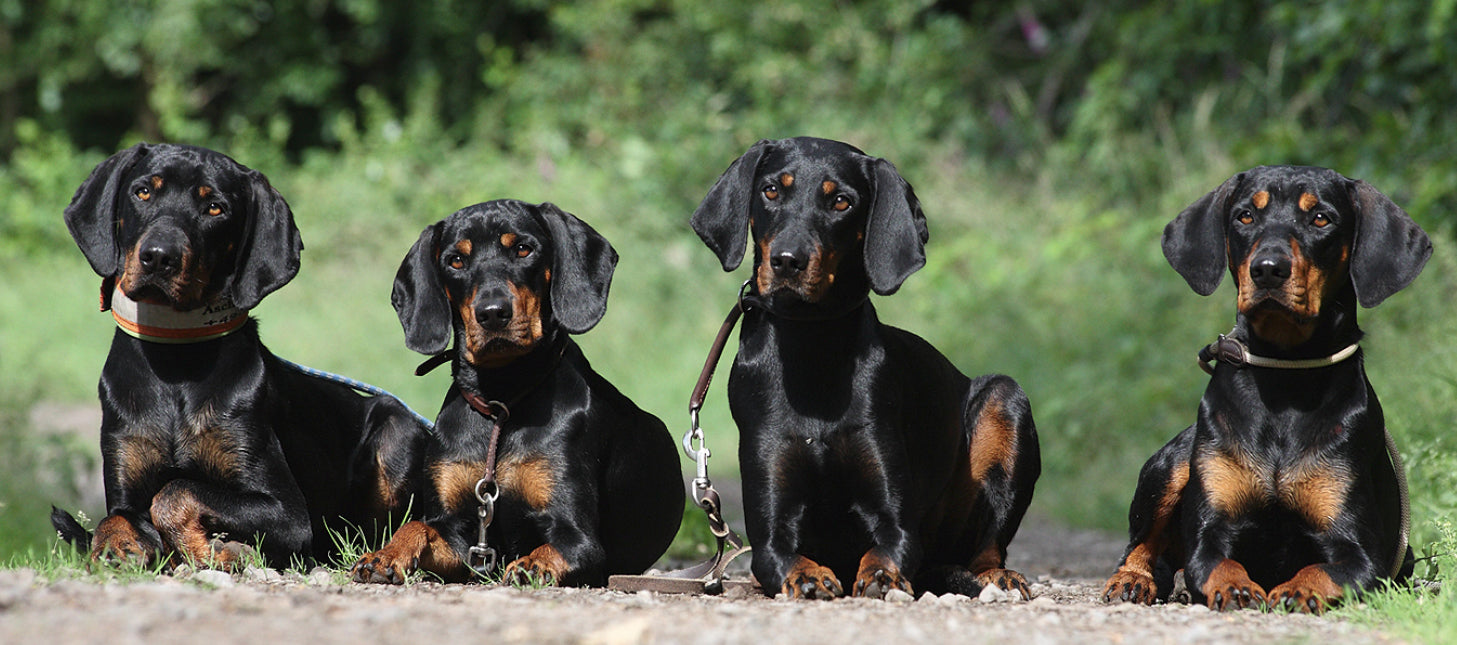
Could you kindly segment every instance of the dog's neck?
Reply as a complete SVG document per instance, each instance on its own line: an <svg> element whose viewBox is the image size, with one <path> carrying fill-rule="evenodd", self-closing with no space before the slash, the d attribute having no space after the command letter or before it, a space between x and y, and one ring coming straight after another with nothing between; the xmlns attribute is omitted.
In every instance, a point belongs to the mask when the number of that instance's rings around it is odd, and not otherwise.
<svg viewBox="0 0 1457 645"><path fill-rule="evenodd" d="M560 329L554 329L545 339L529 352L500 367L485 368L472 365L465 360L462 352L457 352L452 364L453 379L457 388L479 395L487 401L496 400L510 405L542 385L573 345L568 334Z"/></svg>
<svg viewBox="0 0 1457 645"><path fill-rule="evenodd" d="M749 307L745 313L744 329L741 335L741 345L746 335L753 336L758 329L772 328L773 344L781 355L798 357L784 360L787 365L813 365L816 372L831 369L825 366L833 362L854 360L852 348L858 346L867 332L879 324L878 317L871 302L867 299L854 308L833 317L819 318L804 318L786 317L761 307L754 307L751 300L745 300Z"/></svg>
<svg viewBox="0 0 1457 645"><path fill-rule="evenodd" d="M1277 343L1260 337L1244 314L1237 315L1235 333L1247 345L1250 352L1257 355L1280 359L1310 359L1328 356L1360 341L1363 335L1357 324L1357 301L1353 287L1347 285L1331 294L1330 301L1322 310L1308 339L1296 345Z"/></svg>
<svg viewBox="0 0 1457 645"><path fill-rule="evenodd" d="M102 282L101 311L110 310L119 329L127 334L144 341L168 344L184 344L205 342L227 336L242 328L248 319L248 310L236 308L224 297L210 304L187 311L179 311L167 305L131 300L111 278Z"/></svg>

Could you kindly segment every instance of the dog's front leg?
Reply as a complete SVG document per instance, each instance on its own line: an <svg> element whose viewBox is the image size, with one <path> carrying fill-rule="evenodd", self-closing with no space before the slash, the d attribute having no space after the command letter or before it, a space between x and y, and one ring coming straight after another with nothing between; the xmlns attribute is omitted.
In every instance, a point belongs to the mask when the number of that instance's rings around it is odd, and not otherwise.
<svg viewBox="0 0 1457 645"><path fill-rule="evenodd" d="M1245 567L1231 557L1236 536L1229 520L1206 508L1191 509L1196 515L1185 524L1196 524L1193 540L1194 545L1185 569L1189 588L1202 597L1209 608L1219 611L1259 607L1266 604L1266 591L1251 579ZM1194 502L1203 491L1190 496Z"/></svg>
<svg viewBox="0 0 1457 645"><path fill-rule="evenodd" d="M891 491L909 490L910 484L905 475L909 468L889 455L876 453L874 442L862 443L862 454L877 454L876 458L863 460L858 466L865 482L883 484L865 486L861 493L864 497L853 507L863 526L864 534L870 536L873 546L861 557L850 593L854 597L882 598L893 589L913 594L910 578L919 566L921 558L920 540L907 527L917 524L906 517L907 502Z"/></svg>
<svg viewBox="0 0 1457 645"><path fill-rule="evenodd" d="M1289 580L1276 586L1269 591L1268 598L1271 607L1306 613L1321 613L1341 600L1348 589L1362 590L1371 588L1384 573L1381 569L1390 562L1386 560L1374 560L1370 545L1381 541L1368 536L1364 546L1354 537L1361 534L1361 527L1357 526L1356 515L1348 512L1333 527L1315 536L1320 551L1325 557L1324 561L1303 567Z"/></svg>
<svg viewBox="0 0 1457 645"><path fill-rule="evenodd" d="M746 527L753 549L752 572L768 596L779 594L792 598L815 599L832 599L844 595L844 588L832 570L797 552L800 541L799 530L804 526L807 507L788 487L779 486L768 478L754 477L755 465L745 464Z"/></svg>
<svg viewBox="0 0 1457 645"><path fill-rule="evenodd" d="M598 514L600 489L587 483L596 481L596 473L588 473L580 481L563 479L550 486L526 476L527 467L509 461L503 472L505 495L517 497L529 507L528 515L545 538L545 542L507 565L503 573L503 580L514 584L599 585L605 583L606 549L600 537L601 519ZM535 463L530 458L521 463Z"/></svg>

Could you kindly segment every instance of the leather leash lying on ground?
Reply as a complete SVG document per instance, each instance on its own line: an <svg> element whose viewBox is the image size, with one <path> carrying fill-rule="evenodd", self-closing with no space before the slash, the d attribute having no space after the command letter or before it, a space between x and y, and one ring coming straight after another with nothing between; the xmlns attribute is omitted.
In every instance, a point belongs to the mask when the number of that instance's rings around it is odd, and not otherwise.
<svg viewBox="0 0 1457 645"><path fill-rule="evenodd" d="M749 284L747 280L741 287L739 297L720 328L690 398L689 407L691 426L682 441L685 453L696 462L696 471L692 491L694 501L706 514L710 529L717 541L715 555L704 562L688 568L652 575L615 575L609 577L608 589L633 592L646 590L667 593L698 593L717 595L731 589L757 592L758 586L755 581L726 580L726 569L734 559L750 550L740 535L728 526L722 515L721 499L708 477L706 460L712 455L706 446L705 436L699 423L699 415L716 367L731 333L745 309L744 293Z"/></svg>

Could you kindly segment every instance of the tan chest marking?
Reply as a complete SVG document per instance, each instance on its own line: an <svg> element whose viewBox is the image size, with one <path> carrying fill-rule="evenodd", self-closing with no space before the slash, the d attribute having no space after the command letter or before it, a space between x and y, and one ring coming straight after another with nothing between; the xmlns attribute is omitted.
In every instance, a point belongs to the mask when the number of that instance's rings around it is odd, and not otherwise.
<svg viewBox="0 0 1457 645"><path fill-rule="evenodd" d="M1239 516L1259 508L1273 505L1293 511L1312 527L1322 531L1329 529L1343 508L1350 488L1351 476L1345 467L1317 458L1306 458L1287 467L1277 469L1246 456L1220 453L1201 456L1200 470L1206 497L1215 509L1228 516Z"/></svg>

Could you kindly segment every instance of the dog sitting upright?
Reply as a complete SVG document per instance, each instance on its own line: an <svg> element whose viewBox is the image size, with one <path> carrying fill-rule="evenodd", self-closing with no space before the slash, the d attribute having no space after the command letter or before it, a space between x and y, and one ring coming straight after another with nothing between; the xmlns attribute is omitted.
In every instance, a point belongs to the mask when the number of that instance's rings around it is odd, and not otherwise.
<svg viewBox="0 0 1457 645"><path fill-rule="evenodd" d="M758 142L728 168L693 215L692 226L729 272L740 264L750 233L754 252L737 355L727 388L731 411L740 431L740 455L753 573L768 595L825 599L845 595L880 597L892 589L976 594L988 583L1029 596L1024 576L1005 568L1006 551L1029 504L1040 469L1038 440L1027 397L1012 379L997 374L969 380L928 343L913 334L880 323L868 295L890 295L924 263L925 219L911 187L890 163L843 143L813 137Z"/></svg>
<svg viewBox="0 0 1457 645"><path fill-rule="evenodd" d="M363 397L348 387L305 374L280 362L262 344L248 310L297 274L302 245L288 205L262 175L217 152L191 146L138 144L103 161L80 187L65 212L65 223L94 270L103 277L102 307L112 309L118 326L100 379L101 437L107 516L97 525L94 539L67 514L56 510L51 519L64 538L79 545L90 541L91 556L149 562L175 554L199 564L232 567L244 547L259 543L269 564L281 567L297 556L327 556L332 542L323 535L323 526L380 528L407 508L411 460L429 430L392 397Z"/></svg>
<svg viewBox="0 0 1457 645"><path fill-rule="evenodd" d="M588 331L603 317L617 255L605 238L581 220L551 204L501 200L470 206L425 229L399 268L392 298L411 350L439 355L453 342L453 382L436 422L440 441L432 446L425 463L424 519L403 525L386 547L364 557L352 568L355 581L399 584L417 567L452 582L471 578L470 549L477 544L480 527L478 488L486 471L493 421L501 420L495 468L499 494L486 543L509 563L502 574L512 582L529 577L565 585L602 585L610 574L642 572L666 550L676 533L684 510L684 493L675 444L661 421L640 408L594 371L570 335Z"/></svg>
<svg viewBox="0 0 1457 645"><path fill-rule="evenodd" d="M1213 293L1227 267L1236 283L1237 311L1235 329L1201 354L1201 361L1217 360L1194 423L1152 456L1141 471L1130 511L1130 543L1117 571L1105 585L1104 599L1148 603L1168 597L1175 572L1182 568L1192 596L1218 610L1268 604L1317 613L1352 589L1359 594L1385 578L1410 575L1411 551L1403 546L1399 478L1388 456L1383 411L1364 372L1356 305L1375 306L1416 278L1430 255L1431 241L1404 211L1370 185L1323 168L1266 166L1239 173L1180 213L1164 230L1162 247L1169 262L1201 296Z"/></svg>

